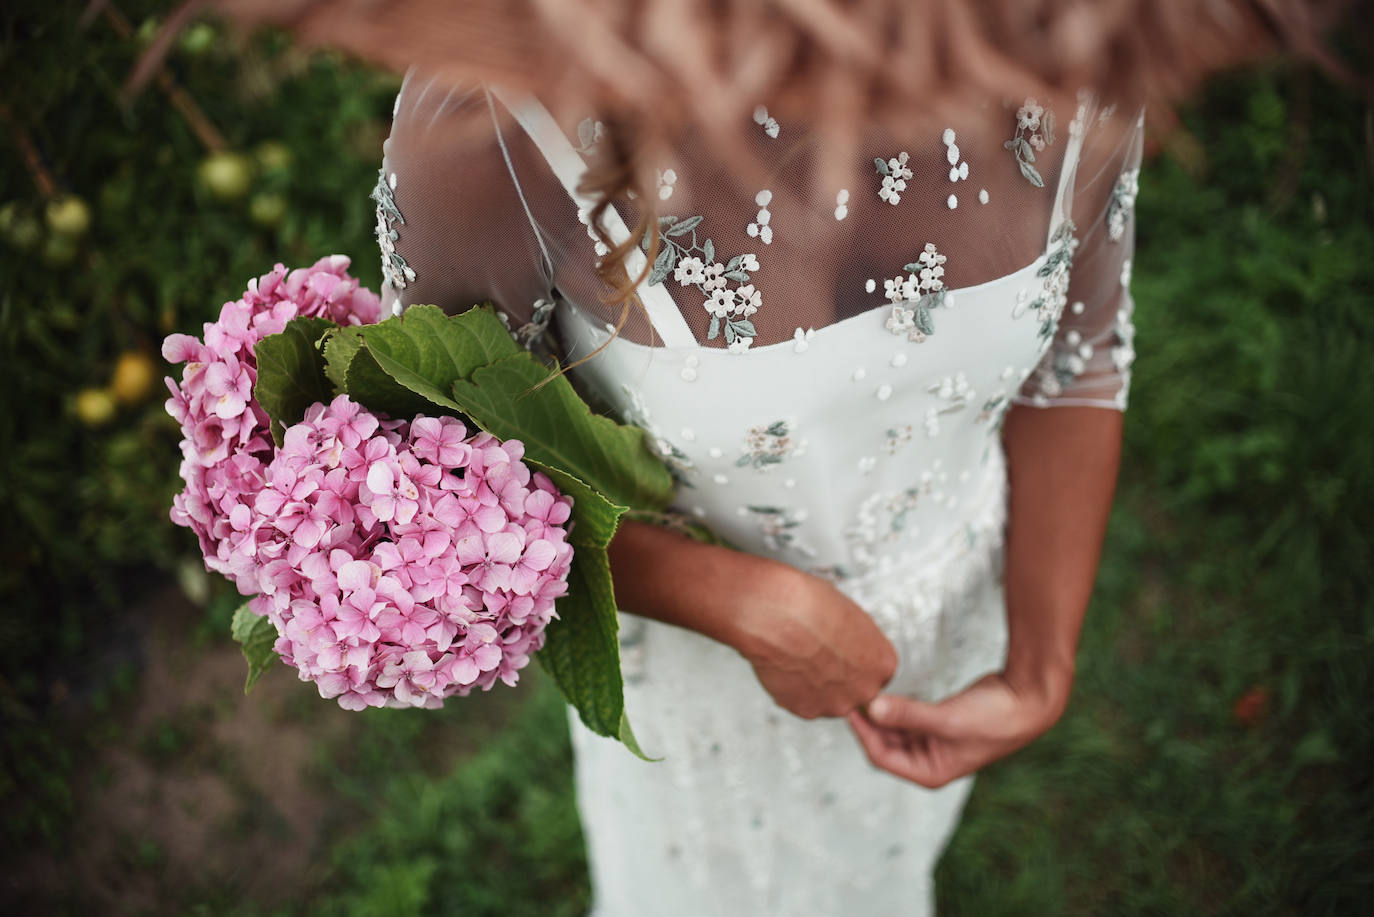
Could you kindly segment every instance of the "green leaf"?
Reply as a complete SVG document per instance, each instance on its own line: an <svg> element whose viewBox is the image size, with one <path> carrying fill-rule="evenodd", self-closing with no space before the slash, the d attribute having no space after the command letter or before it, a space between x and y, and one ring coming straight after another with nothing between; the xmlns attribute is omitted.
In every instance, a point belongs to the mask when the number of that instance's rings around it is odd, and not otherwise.
<svg viewBox="0 0 1374 917"><path fill-rule="evenodd" d="M334 385L336 394L347 392L347 372L354 357L362 345L362 339L354 327L340 327L326 336L324 344L325 374Z"/></svg>
<svg viewBox="0 0 1374 917"><path fill-rule="evenodd" d="M1020 168L1022 175L1037 188L1043 188L1044 184L1043 180L1038 172L1029 162L1023 161L1019 161Z"/></svg>
<svg viewBox="0 0 1374 917"><path fill-rule="evenodd" d="M644 429L618 424L606 416L593 414L566 377L540 365L522 349L515 354L474 370L470 380L460 379L453 383L453 402L477 425L501 439L516 439L524 443L527 456L534 461L563 471L587 483L615 504L640 509L661 509L670 503L675 491L670 473L650 447ZM535 390L537 384L552 377L551 381Z"/></svg>
<svg viewBox="0 0 1374 917"><path fill-rule="evenodd" d="M703 260L709 265L715 261L715 250L713 241L707 238L702 244Z"/></svg>
<svg viewBox="0 0 1374 917"><path fill-rule="evenodd" d="M674 268L677 258L677 253L675 247L671 245L665 245L659 252L656 258L652 269L647 279L648 285L654 285L663 282Z"/></svg>
<svg viewBox="0 0 1374 917"><path fill-rule="evenodd" d="M757 337L757 333L752 321L746 320L732 320L731 324L737 332L747 337Z"/></svg>
<svg viewBox="0 0 1374 917"><path fill-rule="evenodd" d="M725 265L726 275L728 277L730 272L736 270L739 266L742 260L742 256L738 255L730 259Z"/></svg>
<svg viewBox="0 0 1374 917"><path fill-rule="evenodd" d="M918 304L914 311L914 322L917 328L923 333L929 335L934 333L934 327L933 318L929 309L924 305Z"/></svg>
<svg viewBox="0 0 1374 917"><path fill-rule="evenodd" d="M240 643L243 654L250 666L244 689L246 695L276 657L273 647L278 636L276 629L266 616L259 616L250 610L249 604L245 602L234 613L231 624L231 636Z"/></svg>
<svg viewBox="0 0 1374 917"><path fill-rule="evenodd" d="M333 392L325 372L324 358L317 344L335 325L327 319L300 317L289 322L282 332L262 338L253 349L258 366L258 377L253 390L253 395L270 417L273 437L277 445L281 445L285 427L300 421L307 407L317 402L329 403L333 397Z"/></svg>
<svg viewBox="0 0 1374 917"><path fill-rule="evenodd" d="M875 168L878 174L886 176L891 174L886 161L880 158L875 158L874 160Z"/></svg>
<svg viewBox="0 0 1374 917"><path fill-rule="evenodd" d="M750 275L746 272L742 270L730 270L725 272L723 276L727 279L742 283L747 283L750 279Z"/></svg>
<svg viewBox="0 0 1374 917"><path fill-rule="evenodd" d="M918 262L914 262L903 265L903 270L910 273L919 273L923 266Z"/></svg>
<svg viewBox="0 0 1374 917"><path fill-rule="evenodd" d="M354 356L347 371L347 390L365 406L400 418L422 413L462 413L449 394L454 382L468 377L474 369L514 354L525 354L490 307L476 306L457 316L448 316L436 306L412 306L401 316L376 324L349 329L362 337L364 345Z"/></svg>
<svg viewBox="0 0 1374 917"><path fill-rule="evenodd" d="M713 315L708 330L708 340L713 340L720 334L720 317Z"/></svg>
<svg viewBox="0 0 1374 917"><path fill-rule="evenodd" d="M576 708L583 723L596 734L620 739L634 754L644 757L626 720L623 699L623 680L619 666L618 621L610 570L605 551L585 547L577 549L569 574L569 593L555 602L558 616L545 630L545 646L535 655L542 667L551 675L565 698Z"/></svg>
<svg viewBox="0 0 1374 917"><path fill-rule="evenodd" d="M696 215L687 218L675 223L671 228L667 230L666 235L674 237L682 235L689 232L702 222L702 216Z"/></svg>

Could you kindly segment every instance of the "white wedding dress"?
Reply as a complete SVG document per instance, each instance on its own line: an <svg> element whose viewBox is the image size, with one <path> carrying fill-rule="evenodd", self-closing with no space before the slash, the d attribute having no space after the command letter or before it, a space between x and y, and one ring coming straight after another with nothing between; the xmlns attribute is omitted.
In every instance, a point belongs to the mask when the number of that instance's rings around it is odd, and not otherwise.
<svg viewBox="0 0 1374 917"><path fill-rule="evenodd" d="M821 210L803 186L815 138L760 111L747 129L760 155L777 157L768 187L741 190L690 137L663 163L657 193L672 249L641 293L649 320L636 311L600 354L576 370L576 379L622 418L648 429L680 483L675 505L735 545L829 578L872 615L900 651L900 668L889 690L934 700L1001 666L1007 636L1000 569L1006 481L999 422L1011 403L1124 408L1131 350L1129 275L1141 126L1136 113L1112 113L1081 93L1079 108L1056 119L1031 101L985 105L960 123L918 126L909 137L866 136L852 178ZM573 722L577 785L598 915L920 915L933 911L932 872L971 789L971 777L930 792L872 768L843 720L803 721L776 707L735 651L687 631L626 614L621 629L628 713L644 749L663 761L649 764ZM403 87L376 194L387 300L399 306L434 302L454 310L492 298L522 341L552 333L568 362L605 344L620 308L605 307L593 269L604 249L587 231L575 183L603 137L595 120L559 126L536 101L481 87L456 93L412 72ZM617 208L631 225L638 215L632 200Z"/></svg>

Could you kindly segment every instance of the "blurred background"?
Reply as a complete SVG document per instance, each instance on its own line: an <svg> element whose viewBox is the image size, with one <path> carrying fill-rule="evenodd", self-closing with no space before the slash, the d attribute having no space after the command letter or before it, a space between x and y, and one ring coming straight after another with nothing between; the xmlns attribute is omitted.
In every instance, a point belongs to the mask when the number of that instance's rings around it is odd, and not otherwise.
<svg viewBox="0 0 1374 917"><path fill-rule="evenodd" d="M81 22L83 4L9 0L0 14L0 503L9 521L0 528L0 910L29 914L342 914L581 915L589 901L561 701L533 668L517 690L500 690L434 711L342 711L279 666L244 697L245 663L227 633L237 595L204 572L192 534L167 520L177 479L177 427L165 413L161 338L199 328L278 259L296 267L339 251L373 290L380 281L371 192L399 78L264 32L246 41L207 21L184 31L151 87L127 101L119 89L158 26L159 2L124 0ZM1275 63L1216 79L1168 131L1154 124L1139 199L1137 361L1120 487L1068 715L1044 740L984 772L938 877L945 914L1349 914L1365 912L1374 890L1374 734L1369 713L1374 632L1374 219L1374 131L1363 101L1306 65Z"/></svg>

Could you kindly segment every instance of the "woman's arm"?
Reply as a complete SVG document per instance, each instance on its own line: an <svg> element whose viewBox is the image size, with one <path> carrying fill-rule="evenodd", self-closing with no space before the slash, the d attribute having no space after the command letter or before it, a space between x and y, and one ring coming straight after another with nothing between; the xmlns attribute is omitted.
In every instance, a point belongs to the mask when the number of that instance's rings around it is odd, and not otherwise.
<svg viewBox="0 0 1374 917"><path fill-rule="evenodd" d="M851 725L874 765L931 789L972 772L1024 746L1050 728L1063 713L1071 689L1078 636L1093 586L1115 486L1120 453L1122 414L1111 409L1067 407L1049 410L1017 406L1008 413L1003 431L1011 481L1005 581L1009 634L1008 656L1001 672L987 675L962 692L934 705L899 696L883 696L868 705L866 714L850 714Z"/></svg>
<svg viewBox="0 0 1374 917"><path fill-rule="evenodd" d="M843 716L873 699L896 672L897 652L870 617L829 582L773 560L693 540L670 530L640 522L625 522L608 549L619 608L696 632L738 650L753 667L761 683L779 705L801 717Z"/></svg>

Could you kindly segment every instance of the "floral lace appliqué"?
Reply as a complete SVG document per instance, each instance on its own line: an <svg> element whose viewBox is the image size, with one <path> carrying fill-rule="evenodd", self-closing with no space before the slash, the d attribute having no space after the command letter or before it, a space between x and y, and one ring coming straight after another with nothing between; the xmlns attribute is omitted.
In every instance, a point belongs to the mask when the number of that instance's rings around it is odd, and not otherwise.
<svg viewBox="0 0 1374 917"><path fill-rule="evenodd" d="M663 283L670 274L682 286L694 286L706 297L703 306L712 315L707 337L712 340L723 334L730 351L739 352L748 348L757 334L750 317L761 307L762 294L750 281L750 272L759 270L759 261L753 253L738 255L723 263L716 261L715 243L709 238L698 240L697 229L703 220L700 215L685 217L665 216L659 218L661 248L648 278L650 284ZM649 242L647 236L642 244L647 252Z"/></svg>
<svg viewBox="0 0 1374 917"><path fill-rule="evenodd" d="M1035 154L1055 142L1055 117L1053 112L1039 105L1034 98L1027 98L1017 113L1017 126L1012 138L1004 143L1004 148L1012 152L1024 178L1037 188L1044 188L1044 180L1033 164L1036 160Z"/></svg>
<svg viewBox="0 0 1374 917"><path fill-rule="evenodd" d="M395 249L395 243L400 237L396 225L404 225L405 221L395 201L394 192L397 180L394 172L388 176L384 168L379 170L377 183L371 196L376 203L376 235L381 254L381 265L385 282L398 292L416 279L416 273Z"/></svg>
<svg viewBox="0 0 1374 917"><path fill-rule="evenodd" d="M1138 191L1138 183L1139 169L1131 169L1123 172L1119 177L1112 191L1106 214L1109 240L1119 242L1124 235L1127 221L1133 208Z"/></svg>
<svg viewBox="0 0 1374 917"><path fill-rule="evenodd" d="M735 464L740 467L751 467L765 472L790 457L803 454L806 441L798 441L793 435L794 424L786 420L779 420L767 425L753 426L747 433L741 455Z"/></svg>
<svg viewBox="0 0 1374 917"><path fill-rule="evenodd" d="M765 106L760 105L756 107L753 113L753 119L755 123L762 127L765 134L772 139L776 139L779 136L780 128L778 121L770 116Z"/></svg>
<svg viewBox="0 0 1374 917"><path fill-rule="evenodd" d="M908 167L909 155L906 151L902 151L895 157L886 160L875 158L874 163L877 174L883 176L878 193L879 198L895 206L901 199L901 192L907 189L907 180L913 177L913 171Z"/></svg>
<svg viewBox="0 0 1374 917"><path fill-rule="evenodd" d="M806 511L766 505L748 505L747 510L758 518L765 545L772 550L793 550L807 557L815 556L816 550L802 541L796 529L807 519Z"/></svg>
<svg viewBox="0 0 1374 917"><path fill-rule="evenodd" d="M934 244L928 242L916 260L903 266L908 275L884 280L884 296L894 304L884 326L894 335L905 335L913 342L923 342L927 335L935 333L932 310L946 304L948 295L942 279L945 271L946 256L938 252Z"/></svg>

